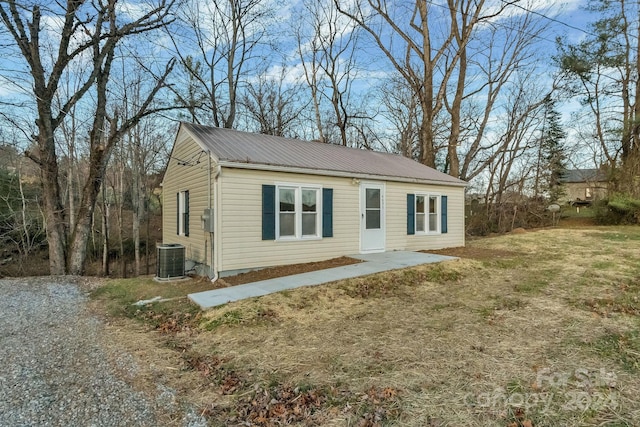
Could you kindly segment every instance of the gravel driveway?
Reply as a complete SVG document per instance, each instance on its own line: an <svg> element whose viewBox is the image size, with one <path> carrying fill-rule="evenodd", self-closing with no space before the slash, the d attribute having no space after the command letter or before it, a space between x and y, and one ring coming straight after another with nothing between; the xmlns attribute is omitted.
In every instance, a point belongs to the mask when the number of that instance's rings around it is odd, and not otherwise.
<svg viewBox="0 0 640 427"><path fill-rule="evenodd" d="M86 306L87 298L74 278L45 277L8 280L0 280L0 359L2 366L0 373L0 426L154 426L167 424L166 409L175 404L175 394L170 390L159 387L157 396L147 396L131 387L123 378L135 376L136 365L132 358L116 349L106 348L100 337L102 325L100 320L91 315ZM193 415L180 416L176 422L174 409L173 425L200 425L202 421ZM109 360L119 361L116 368Z"/></svg>

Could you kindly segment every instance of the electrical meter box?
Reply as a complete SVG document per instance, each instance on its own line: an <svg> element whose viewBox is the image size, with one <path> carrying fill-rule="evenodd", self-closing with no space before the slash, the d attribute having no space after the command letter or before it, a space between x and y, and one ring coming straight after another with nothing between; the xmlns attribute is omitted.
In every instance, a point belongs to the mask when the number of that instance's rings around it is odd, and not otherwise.
<svg viewBox="0 0 640 427"><path fill-rule="evenodd" d="M207 232L213 233L214 231L214 209L205 209L201 218L202 218L202 226L204 231Z"/></svg>

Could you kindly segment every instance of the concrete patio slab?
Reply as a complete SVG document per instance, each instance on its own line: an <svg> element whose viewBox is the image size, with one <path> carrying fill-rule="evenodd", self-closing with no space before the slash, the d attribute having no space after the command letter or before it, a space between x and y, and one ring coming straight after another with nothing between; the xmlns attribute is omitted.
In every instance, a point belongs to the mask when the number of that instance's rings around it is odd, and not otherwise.
<svg viewBox="0 0 640 427"><path fill-rule="evenodd" d="M390 252L354 255L350 257L365 261L360 263L271 279L224 288L190 294L187 297L204 309L210 308L231 302L301 287L318 285L330 282L367 275L424 264L456 259L455 257L407 251Z"/></svg>

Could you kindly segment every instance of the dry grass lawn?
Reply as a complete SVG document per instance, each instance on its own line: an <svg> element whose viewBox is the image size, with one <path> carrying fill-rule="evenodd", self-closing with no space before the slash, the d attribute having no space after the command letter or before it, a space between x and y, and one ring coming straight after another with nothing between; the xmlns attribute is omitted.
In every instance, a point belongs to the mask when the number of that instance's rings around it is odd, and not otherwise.
<svg viewBox="0 0 640 427"><path fill-rule="evenodd" d="M196 315L196 320L183 327L159 327L160 332L129 332L145 337L128 343L136 354L150 360L155 357L164 360L161 380L181 391L181 395L201 409L213 425L299 425L516 426L632 426L640 424L640 227L604 227L587 229L551 229L477 240L468 242L470 258L419 267L291 291L234 303Z"/></svg>

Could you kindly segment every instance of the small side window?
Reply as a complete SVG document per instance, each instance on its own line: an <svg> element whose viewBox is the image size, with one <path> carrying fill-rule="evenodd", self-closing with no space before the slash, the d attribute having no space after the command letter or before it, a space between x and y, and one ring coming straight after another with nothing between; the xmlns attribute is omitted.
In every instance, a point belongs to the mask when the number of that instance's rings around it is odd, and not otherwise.
<svg viewBox="0 0 640 427"><path fill-rule="evenodd" d="M184 190L186 191L181 191L178 195L178 234L184 236L189 236L189 190Z"/></svg>

